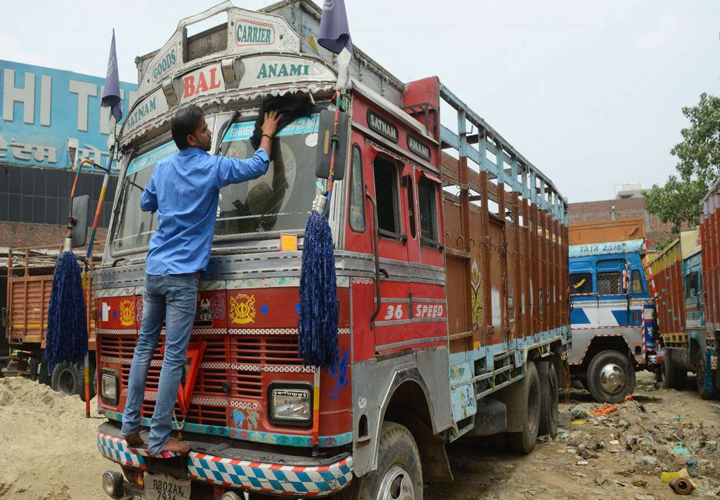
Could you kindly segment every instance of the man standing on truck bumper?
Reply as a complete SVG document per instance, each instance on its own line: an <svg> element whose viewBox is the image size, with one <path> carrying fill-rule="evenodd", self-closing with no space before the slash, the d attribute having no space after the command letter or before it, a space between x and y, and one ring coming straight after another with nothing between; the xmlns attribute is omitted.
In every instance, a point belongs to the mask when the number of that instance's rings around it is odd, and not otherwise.
<svg viewBox="0 0 720 500"><path fill-rule="evenodd" d="M143 314L139 337L134 353L128 383L128 393L122 420L122 434L129 445L138 446L143 444L139 430L146 378L152 357L157 346L164 319L166 323L165 352L150 430L148 448L151 453L170 452L187 453L190 445L170 437L173 413L195 315L199 273L205 270L209 260L219 199L219 190L224 186L257 178L267 173L272 139L281 116L276 110L265 113L260 146L252 158L244 160L210 155L212 134L199 107L192 105L177 112L172 121L172 137L180 151L157 164L140 201L142 211L158 212L158 224L151 241L146 261L145 291L143 297Z"/></svg>

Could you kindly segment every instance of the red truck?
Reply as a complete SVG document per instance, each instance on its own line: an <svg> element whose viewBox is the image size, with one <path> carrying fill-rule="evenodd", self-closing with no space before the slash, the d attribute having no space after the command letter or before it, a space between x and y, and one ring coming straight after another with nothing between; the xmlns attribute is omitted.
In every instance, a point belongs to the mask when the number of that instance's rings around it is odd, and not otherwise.
<svg viewBox="0 0 720 500"><path fill-rule="evenodd" d="M337 75L332 55L316 45L321 11L311 1L289 0L256 12L224 4L182 21L163 47L139 60L139 98L129 111L119 139L124 158L103 260L95 274L99 411L108 418L96 433L99 452L120 467L103 474L105 493L116 498L157 498L171 490L176 498L238 500L244 493L299 497L336 495L340 498L423 498L423 483L453 479L444 445L463 436L500 436L512 449L529 454L539 435L557 431L557 386L569 339L567 203L547 177L435 77L403 84L355 46L351 69L352 87L342 99L336 183L328 214L334 238L339 310L339 363L322 370L316 386L313 366L304 366L298 355L299 282L304 229L317 187L316 162L328 143ZM139 209L139 199L157 161L175 152L169 122L177 109L193 102L202 107L215 136L212 152L244 158L252 153L249 139L264 99L285 93L311 97L314 109L276 134L270 171L260 179L221 190L210 265L202 277L181 399L175 410L175 430L192 445L188 456L160 459L124 442L120 429L130 367L142 315L144 260L156 220ZM152 415L162 361L160 350L151 365L142 412L146 425ZM226 20L213 28L188 37L187 26L220 15Z"/></svg>

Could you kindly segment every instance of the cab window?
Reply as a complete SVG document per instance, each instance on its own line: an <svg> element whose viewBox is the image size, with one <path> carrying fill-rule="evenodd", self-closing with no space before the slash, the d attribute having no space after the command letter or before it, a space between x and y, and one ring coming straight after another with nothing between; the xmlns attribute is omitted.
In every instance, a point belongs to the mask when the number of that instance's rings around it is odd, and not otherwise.
<svg viewBox="0 0 720 500"><path fill-rule="evenodd" d="M439 240L438 233L437 210L437 200L436 187L435 183L423 177L418 182L420 214L421 234L421 242L424 244L435 244Z"/></svg>
<svg viewBox="0 0 720 500"><path fill-rule="evenodd" d="M601 295L619 295L623 293L622 288L622 272L604 272L597 274L597 293Z"/></svg>
<svg viewBox="0 0 720 500"><path fill-rule="evenodd" d="M350 200L349 207L349 220L351 229L356 232L365 232L364 188L362 170L362 157L360 149L357 145L353 146L351 173Z"/></svg>
<svg viewBox="0 0 720 500"><path fill-rule="evenodd" d="M570 294L580 294L591 293L593 292L592 275L591 273L574 273L570 275Z"/></svg>
<svg viewBox="0 0 720 500"><path fill-rule="evenodd" d="M631 287L632 293L641 293L645 292L642 279L641 274L639 270L633 270L631 274Z"/></svg>
<svg viewBox="0 0 720 500"><path fill-rule="evenodd" d="M686 276L686 284L685 288L686 292L686 298L690 298L694 297L698 295L700 290L699 281L700 276L698 272L692 272Z"/></svg>
<svg viewBox="0 0 720 500"><path fill-rule="evenodd" d="M392 162L380 157L376 157L374 164L375 189L378 217L378 225L380 236L395 237L399 236L400 231L398 193L397 166Z"/></svg>

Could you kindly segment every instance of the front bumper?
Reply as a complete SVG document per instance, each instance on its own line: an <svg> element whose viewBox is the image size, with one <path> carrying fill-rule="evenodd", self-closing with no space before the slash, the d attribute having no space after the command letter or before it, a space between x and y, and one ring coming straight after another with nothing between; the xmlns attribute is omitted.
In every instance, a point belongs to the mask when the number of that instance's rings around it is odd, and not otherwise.
<svg viewBox="0 0 720 500"><path fill-rule="evenodd" d="M327 459L311 459L303 457L290 457L286 455L271 455L272 460L247 460L238 457L245 451L225 446L215 446L202 443L204 452L192 451L199 448L191 442L191 450L187 457L187 477L194 481L199 481L227 488L236 488L271 494L316 497L330 495L339 491L349 484L353 478L352 456L346 453ZM149 461L163 459L150 457L146 450L130 447L122 437L120 429L107 423L100 425L97 432L97 443L100 453L107 458L119 464L147 471ZM248 454L255 453L247 450Z"/></svg>

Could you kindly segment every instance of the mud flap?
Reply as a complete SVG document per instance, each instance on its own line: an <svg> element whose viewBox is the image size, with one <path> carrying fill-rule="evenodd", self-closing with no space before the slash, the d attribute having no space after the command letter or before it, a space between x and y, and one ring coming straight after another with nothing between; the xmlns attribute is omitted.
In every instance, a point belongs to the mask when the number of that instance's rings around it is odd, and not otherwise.
<svg viewBox="0 0 720 500"><path fill-rule="evenodd" d="M494 435L505 431L507 427L507 408L505 404L494 399L489 398L485 398L478 407L475 419L475 428L466 435L476 437Z"/></svg>
<svg viewBox="0 0 720 500"><path fill-rule="evenodd" d="M433 435L432 429L427 426L423 421L412 413L408 413L403 423L413 436L416 442L420 456L424 482L452 482L454 479L449 462L445 447L445 441L438 436Z"/></svg>
<svg viewBox="0 0 720 500"><path fill-rule="evenodd" d="M507 412L507 423L506 432L519 432L523 429L523 424L526 418L526 410L524 402L524 389L523 378L492 395L497 399L506 406Z"/></svg>

